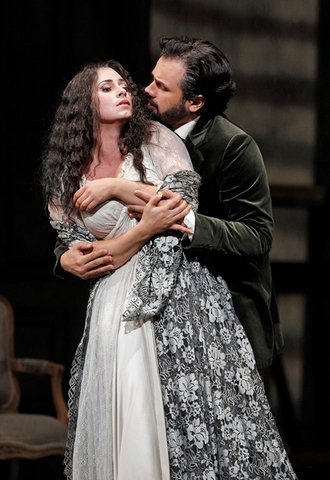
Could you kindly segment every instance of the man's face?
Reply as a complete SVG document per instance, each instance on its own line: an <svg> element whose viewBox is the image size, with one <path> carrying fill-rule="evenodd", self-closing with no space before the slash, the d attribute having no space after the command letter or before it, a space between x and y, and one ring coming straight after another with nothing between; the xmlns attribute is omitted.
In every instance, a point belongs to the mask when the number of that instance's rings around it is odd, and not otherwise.
<svg viewBox="0 0 330 480"><path fill-rule="evenodd" d="M153 113L154 117L174 130L180 126L192 120L189 108L190 101L183 101L183 93L180 84L182 78L185 73L185 68L181 61L160 57L152 73L153 81L144 89L149 97L148 107Z"/></svg>

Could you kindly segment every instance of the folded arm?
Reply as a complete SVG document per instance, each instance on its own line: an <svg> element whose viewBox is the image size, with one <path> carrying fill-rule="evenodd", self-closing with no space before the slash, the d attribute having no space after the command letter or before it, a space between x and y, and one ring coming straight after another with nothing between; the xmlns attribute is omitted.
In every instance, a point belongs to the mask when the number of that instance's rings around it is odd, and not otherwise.
<svg viewBox="0 0 330 480"><path fill-rule="evenodd" d="M190 234L191 230L181 223L182 218L190 212L191 208L182 198L180 194L174 194L169 191L164 191L162 195L153 195L145 207L143 214L139 223L130 230L118 237L92 242L80 242L73 244L69 249L58 242L55 251L57 258L57 265L55 268L55 273L63 277L65 274L60 275L60 270L59 263L63 270L73 274L82 279L89 279L108 274L125 263L141 248L143 244L153 236L170 229L179 231ZM167 201L162 201L165 196Z"/></svg>
<svg viewBox="0 0 330 480"><path fill-rule="evenodd" d="M134 194L135 190L138 189L143 191L151 197L156 194L157 186L155 185L129 180L125 178L102 178L93 180L88 182L75 193L73 200L76 208L83 211L89 212L99 205L108 200L116 198L126 204L136 203L140 201Z"/></svg>
<svg viewBox="0 0 330 480"><path fill-rule="evenodd" d="M128 261L144 244L148 240L155 235L171 229L185 233L191 233L190 229L180 224L181 219L190 212L191 206L186 203L179 194L174 194L165 190L162 194L153 195L145 207L140 222L134 227L118 237L99 241L94 244L94 249L107 249L108 253L113 259L113 264L114 268L118 268ZM167 199L166 202L162 202L164 195Z"/></svg>

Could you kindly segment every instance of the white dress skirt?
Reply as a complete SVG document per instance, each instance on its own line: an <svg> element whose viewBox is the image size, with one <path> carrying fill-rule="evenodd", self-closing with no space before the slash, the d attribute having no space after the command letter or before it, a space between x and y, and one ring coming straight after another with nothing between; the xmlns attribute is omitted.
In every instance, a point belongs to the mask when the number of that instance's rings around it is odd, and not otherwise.
<svg viewBox="0 0 330 480"><path fill-rule="evenodd" d="M73 478L77 480L108 479L131 480L133 471L135 480L170 480L166 434L153 325L153 321L148 321L129 332L125 332L125 323L121 321L123 306L134 279L136 256L131 261L98 284L97 292L94 298L90 329L90 334L87 348L80 395L76 436L73 453Z"/></svg>

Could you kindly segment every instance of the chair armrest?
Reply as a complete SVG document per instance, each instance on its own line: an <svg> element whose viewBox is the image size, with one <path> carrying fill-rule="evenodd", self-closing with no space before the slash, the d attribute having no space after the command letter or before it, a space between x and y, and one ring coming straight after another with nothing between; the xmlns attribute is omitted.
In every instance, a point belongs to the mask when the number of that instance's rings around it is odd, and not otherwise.
<svg viewBox="0 0 330 480"><path fill-rule="evenodd" d="M51 380L52 396L58 420L65 424L68 424L67 410L67 406L63 396L62 384L63 378L64 366L61 364L41 359L21 358L12 358L11 362L12 364L12 370L16 372L39 375L51 375Z"/></svg>

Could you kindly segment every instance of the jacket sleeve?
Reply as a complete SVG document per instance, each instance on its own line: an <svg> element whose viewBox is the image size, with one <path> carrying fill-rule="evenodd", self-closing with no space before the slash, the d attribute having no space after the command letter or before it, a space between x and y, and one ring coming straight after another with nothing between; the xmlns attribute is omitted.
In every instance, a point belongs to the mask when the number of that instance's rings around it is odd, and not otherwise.
<svg viewBox="0 0 330 480"><path fill-rule="evenodd" d="M60 259L63 253L67 251L69 247L64 244L58 239L57 240L54 249L55 258L55 262L53 270L53 274L57 277L64 279L72 277L71 276L71 274L65 271L62 267L60 261Z"/></svg>
<svg viewBox="0 0 330 480"><path fill-rule="evenodd" d="M270 191L266 171L261 153L255 141L248 135L243 132L235 135L229 140L223 151L222 158L212 163L217 166L213 171L207 164L205 169L206 175L202 170L202 188L200 193L202 212L196 215L195 233L190 244L186 244L184 248L193 248L211 250L240 257L248 257L257 265L262 265L270 250L272 243L273 221ZM210 142L202 152L206 160L206 165L215 154L215 145ZM203 213L212 212L212 216L207 216ZM203 204L208 206L203 211Z"/></svg>

